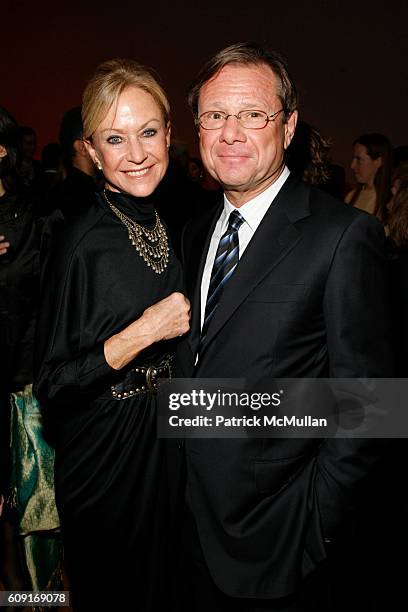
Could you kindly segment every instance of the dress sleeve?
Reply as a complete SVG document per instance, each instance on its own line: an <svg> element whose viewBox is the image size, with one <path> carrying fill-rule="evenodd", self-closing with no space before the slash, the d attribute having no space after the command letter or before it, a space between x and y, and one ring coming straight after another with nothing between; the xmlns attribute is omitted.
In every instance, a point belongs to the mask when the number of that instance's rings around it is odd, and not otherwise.
<svg viewBox="0 0 408 612"><path fill-rule="evenodd" d="M45 407L57 407L100 394L110 383L110 379L115 371L107 363L104 354L104 340L99 340L95 331L95 346L81 347L82 326L86 324L85 306L81 301L85 287L90 287L93 280L81 258L80 249L65 253L63 249L56 256L50 257L42 276L41 294L36 339L34 393Z"/></svg>

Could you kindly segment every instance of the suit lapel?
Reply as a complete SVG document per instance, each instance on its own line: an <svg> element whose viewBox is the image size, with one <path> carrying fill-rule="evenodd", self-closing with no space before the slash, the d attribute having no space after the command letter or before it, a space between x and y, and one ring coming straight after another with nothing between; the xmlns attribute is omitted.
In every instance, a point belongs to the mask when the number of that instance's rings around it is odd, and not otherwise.
<svg viewBox="0 0 408 612"><path fill-rule="evenodd" d="M302 234L293 224L298 220L310 215L309 200L309 190L304 184L289 178L276 197L256 231L245 251L231 279L226 286L218 307L207 333L206 339L203 350L209 345L230 317L251 292L288 254L300 239ZM200 270L200 278L201 278L203 266ZM194 300L195 306L198 301Z"/></svg>

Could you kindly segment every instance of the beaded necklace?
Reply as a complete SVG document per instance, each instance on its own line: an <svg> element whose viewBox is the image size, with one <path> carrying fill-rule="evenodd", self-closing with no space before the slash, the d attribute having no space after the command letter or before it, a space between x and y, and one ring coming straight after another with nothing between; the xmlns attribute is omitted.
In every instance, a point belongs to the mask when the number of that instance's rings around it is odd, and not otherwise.
<svg viewBox="0 0 408 612"><path fill-rule="evenodd" d="M130 241L145 262L155 273L160 274L165 270L168 264L169 254L168 238L164 227L156 210L155 212L156 220L155 226L150 230L137 223L124 214L113 204L109 200L104 189L103 194L107 203L113 212L127 228Z"/></svg>

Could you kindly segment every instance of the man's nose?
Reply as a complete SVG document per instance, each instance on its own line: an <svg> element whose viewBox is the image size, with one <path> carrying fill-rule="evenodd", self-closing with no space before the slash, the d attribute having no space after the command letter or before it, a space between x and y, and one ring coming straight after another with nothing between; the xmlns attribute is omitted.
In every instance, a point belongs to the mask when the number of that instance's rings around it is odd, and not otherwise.
<svg viewBox="0 0 408 612"><path fill-rule="evenodd" d="M234 115L229 115L225 121L220 134L220 140L225 142L228 144L232 144L237 141L244 142L246 141L246 136L245 131L237 117Z"/></svg>

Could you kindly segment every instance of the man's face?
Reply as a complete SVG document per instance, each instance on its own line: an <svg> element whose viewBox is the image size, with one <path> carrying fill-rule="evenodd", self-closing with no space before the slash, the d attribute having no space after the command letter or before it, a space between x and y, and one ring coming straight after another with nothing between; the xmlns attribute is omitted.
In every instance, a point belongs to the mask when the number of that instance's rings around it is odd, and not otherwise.
<svg viewBox="0 0 408 612"><path fill-rule="evenodd" d="M262 129L250 129L242 127L236 117L230 116L221 128L214 130L206 130L200 127L199 135L202 160L211 175L223 186L234 204L240 206L263 191L276 180L282 169L285 150L290 143L296 126L297 115L296 110L284 124L284 113L280 113ZM243 65L230 64L225 67L201 88L198 107L198 116L209 111L220 111L235 115L244 110L261 110L270 115L278 111L283 107L278 95L279 81L270 68L266 64Z"/></svg>

